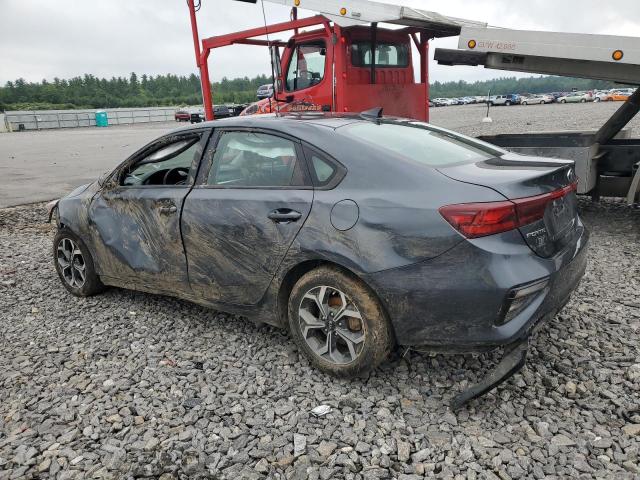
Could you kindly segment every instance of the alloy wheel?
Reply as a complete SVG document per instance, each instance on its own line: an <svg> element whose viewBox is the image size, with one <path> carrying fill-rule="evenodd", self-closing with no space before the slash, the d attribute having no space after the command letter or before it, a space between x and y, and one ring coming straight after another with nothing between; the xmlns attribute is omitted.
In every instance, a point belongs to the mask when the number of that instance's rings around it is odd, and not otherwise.
<svg viewBox="0 0 640 480"><path fill-rule="evenodd" d="M84 258L78 245L71 238L62 238L59 242L57 248L57 261L61 271L61 275L66 283L73 288L82 288L86 280L86 266Z"/></svg>
<svg viewBox="0 0 640 480"><path fill-rule="evenodd" d="M300 304L298 312L300 331L306 343L316 355L334 364L343 365L348 364L356 360L364 348L366 337L366 328L361 314L357 307L345 293L333 287L325 286L319 286L311 289L305 294Z"/></svg>

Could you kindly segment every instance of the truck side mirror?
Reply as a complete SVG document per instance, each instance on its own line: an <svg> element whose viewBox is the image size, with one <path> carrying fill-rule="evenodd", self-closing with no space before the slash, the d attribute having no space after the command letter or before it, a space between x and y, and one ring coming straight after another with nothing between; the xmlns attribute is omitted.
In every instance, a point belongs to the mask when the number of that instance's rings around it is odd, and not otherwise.
<svg viewBox="0 0 640 480"><path fill-rule="evenodd" d="M294 95L288 95L285 97L285 101L288 103L289 103L293 102L294 98Z"/></svg>

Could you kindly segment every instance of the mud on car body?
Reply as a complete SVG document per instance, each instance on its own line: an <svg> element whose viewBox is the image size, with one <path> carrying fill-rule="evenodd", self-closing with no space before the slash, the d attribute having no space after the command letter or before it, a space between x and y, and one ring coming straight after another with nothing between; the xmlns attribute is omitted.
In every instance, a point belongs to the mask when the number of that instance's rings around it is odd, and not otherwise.
<svg viewBox="0 0 640 480"><path fill-rule="evenodd" d="M317 368L343 377L374 369L396 345L446 352L470 352L504 346L516 352L540 320L556 314L584 274L588 235L577 213L573 162L520 156L421 122L394 118L306 113L280 116L237 117L177 130L143 147L106 177L52 204L59 228L53 248L55 266L66 288L75 295L92 295L108 285L170 295L289 329L295 341ZM507 371L523 361L523 355L511 359Z"/></svg>

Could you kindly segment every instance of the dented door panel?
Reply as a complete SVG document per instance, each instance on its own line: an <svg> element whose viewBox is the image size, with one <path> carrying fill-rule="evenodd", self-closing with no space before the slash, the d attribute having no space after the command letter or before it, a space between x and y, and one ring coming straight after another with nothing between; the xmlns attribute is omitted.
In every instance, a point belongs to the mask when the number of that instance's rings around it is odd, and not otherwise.
<svg viewBox="0 0 640 480"><path fill-rule="evenodd" d="M195 187L186 199L182 219L182 226L185 249L188 259L189 277L194 293L209 301L243 305L257 304L264 294L292 242L309 214L313 198L313 190ZM296 221L277 223L268 216L277 209L287 209L301 213Z"/></svg>
<svg viewBox="0 0 640 480"><path fill-rule="evenodd" d="M90 229L95 247L101 276L109 277L121 282L132 283L164 291L189 291L185 257L180 234L180 212L184 198L189 188L185 186L164 186L162 187L118 187L102 192L95 196L89 208Z"/></svg>

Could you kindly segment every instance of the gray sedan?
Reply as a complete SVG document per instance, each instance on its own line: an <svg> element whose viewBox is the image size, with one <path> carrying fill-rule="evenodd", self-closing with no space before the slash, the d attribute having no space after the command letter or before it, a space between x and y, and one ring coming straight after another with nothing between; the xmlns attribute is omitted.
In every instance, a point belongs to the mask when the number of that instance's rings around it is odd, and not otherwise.
<svg viewBox="0 0 640 480"><path fill-rule="evenodd" d="M374 369L398 344L432 351L473 352L525 341L540 320L551 317L562 307L584 273L588 235L577 213L573 162L521 156L422 122L374 116L302 113L282 116L255 116L226 119L177 130L146 145L98 182L81 187L50 206L59 229L53 244L53 260L63 285L75 296L95 295L109 285L174 296L288 329L294 340L318 369L345 377Z"/></svg>

